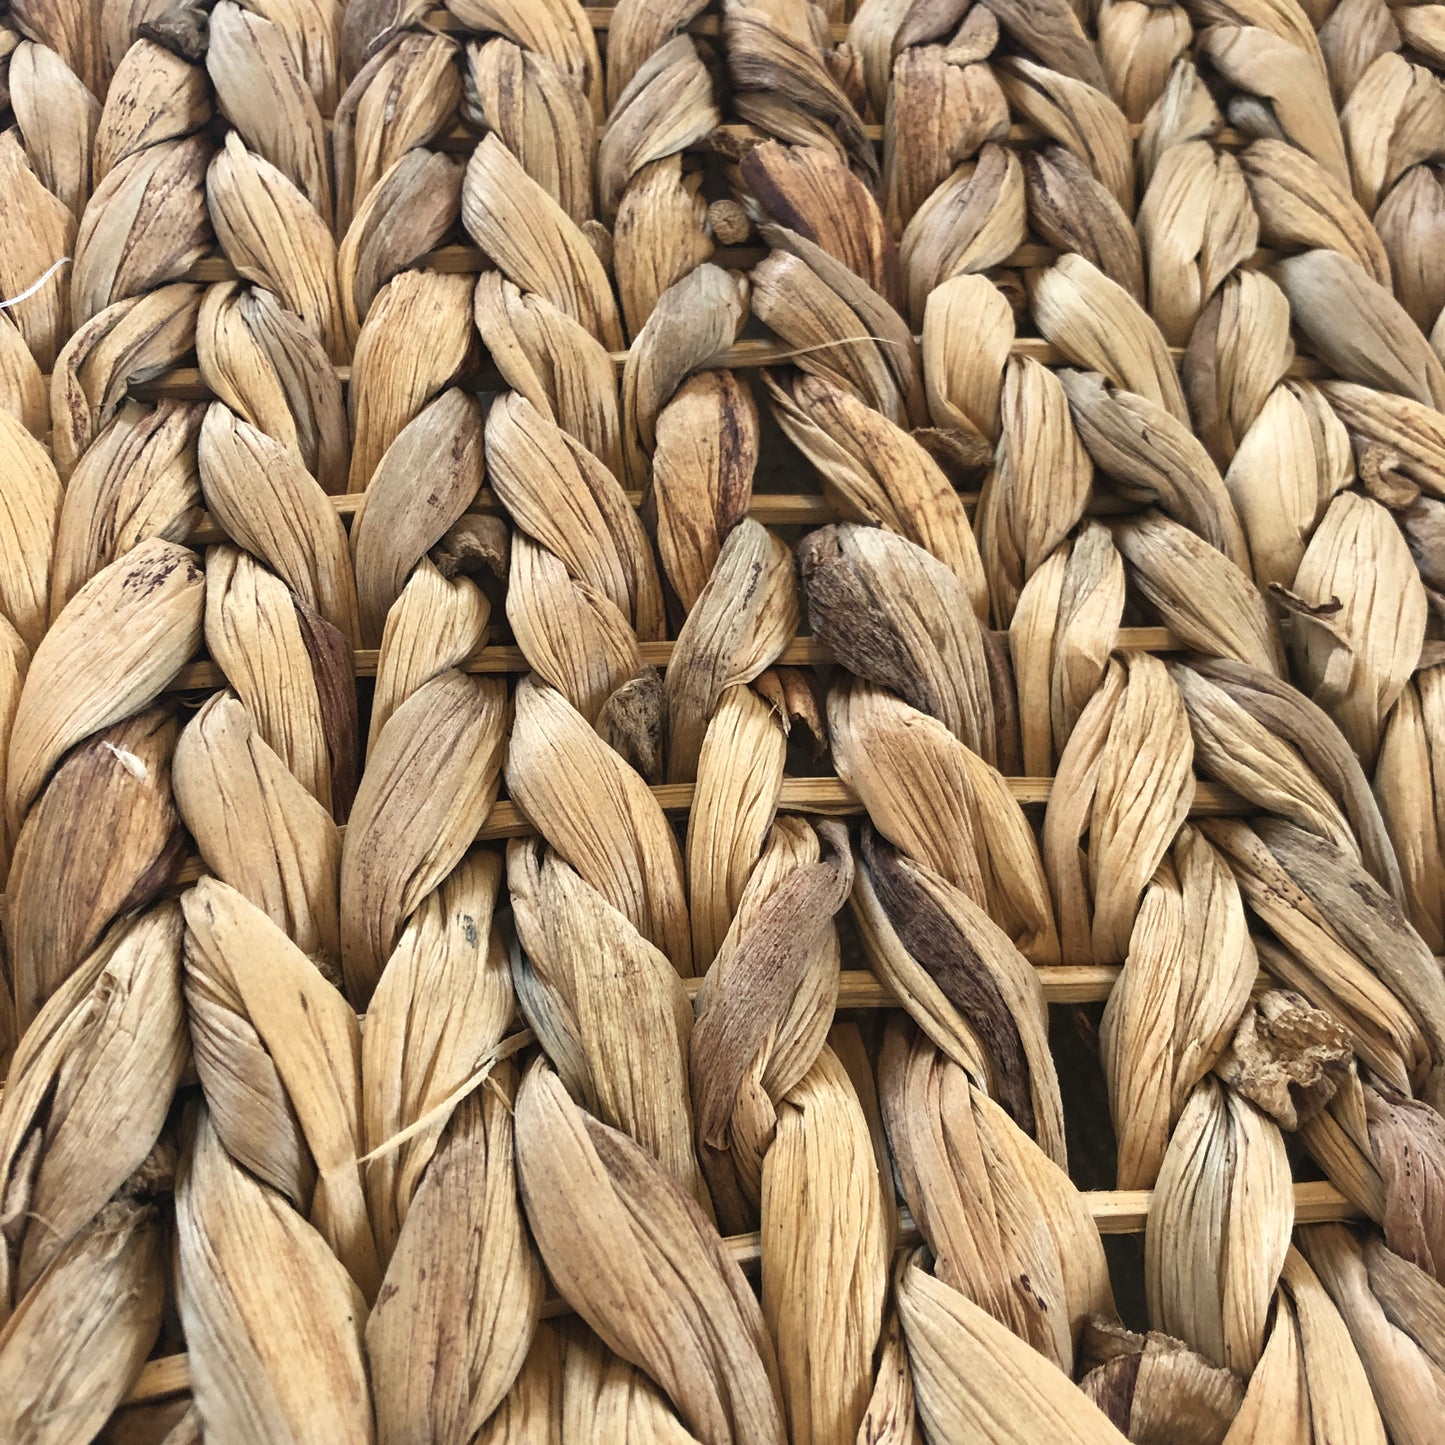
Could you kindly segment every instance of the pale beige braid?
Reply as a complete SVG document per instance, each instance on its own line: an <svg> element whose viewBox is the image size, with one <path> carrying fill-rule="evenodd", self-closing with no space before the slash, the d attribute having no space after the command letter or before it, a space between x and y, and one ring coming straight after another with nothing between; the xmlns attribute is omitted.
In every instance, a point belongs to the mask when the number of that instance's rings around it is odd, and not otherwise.
<svg viewBox="0 0 1445 1445"><path fill-rule="evenodd" d="M605 270L592 248L591 184L576 187L557 161L570 138L513 129L498 80L508 66L577 118L588 152L587 177L603 105L600 61L581 10L562 4L506 15L468 4L457 9L462 22L501 35L468 48L468 81L481 119L494 128L475 150L462 188L463 223L499 271L484 275L477 289L475 320L510 390L493 403L485 431L489 480L515 521L507 613L524 653L545 678L527 678L518 688L507 775L509 791L543 835L511 845L508 872L520 949L512 963L521 1010L583 1103L641 1140L697 1199L706 1200L692 1145L684 1053L690 1012L678 971L691 972L680 856L661 812L637 773L592 730L595 722L655 772L660 769L660 686L642 663L637 641L663 637L663 600L652 551L620 482L624 458L615 375L607 351L622 345L621 325ZM627 988L619 995L610 965L606 989L596 964L624 953L631 959Z"/></svg>
<svg viewBox="0 0 1445 1445"><path fill-rule="evenodd" d="M845 835L835 827L817 832L801 819L775 819L791 712L813 713L805 683L793 673L764 671L798 627L799 609L789 552L753 521L735 521L748 505L758 425L748 391L728 372L697 373L733 341L745 310L742 289L715 266L699 265L660 295L634 340L622 377L626 441L651 459L651 494L667 576L687 613L665 679L667 775L697 782L686 840L695 967L711 964L699 996L690 1059L702 1159L723 1228L744 1231L762 1215L763 1308L774 1339L792 1439L852 1441L869 1397L886 1275L887 1233L866 1119L842 1064L824 1042L836 996L839 951L830 918L845 898L852 872ZM612 136L637 132L655 94L688 70L691 42L675 41L644 67L622 94L603 142L604 166ZM637 180L632 219L640 220L644 203L663 225L661 174ZM689 243L685 220L676 226L679 252ZM800 1196L819 1205L799 1215L793 1204ZM640 290L618 274L624 299ZM636 265L630 251L618 254L619 269Z"/></svg>
<svg viewBox="0 0 1445 1445"><path fill-rule="evenodd" d="M0 1039L7 1075L0 1125L6 1184L0 1360L5 1434L46 1442L97 1433L131 1387L160 1333L167 1289L163 1210L176 1162L165 1119L189 1058L180 991L181 917L176 904L155 902L180 863L183 836L169 781L176 720L157 699L200 645L204 583L194 554L180 545L198 505L183 421L154 452L121 457L146 408L118 420L67 510L61 483L121 402L130 366L144 367L147 340L157 333L138 313L177 315L173 299L139 295L103 310L64 347L71 277L61 268L27 300L9 308L4 429L11 465L0 522L1 728L5 736L6 940L12 962ZM53 52L37 44L23 48L19 104L47 182L86 215L96 105ZM13 295L75 246L74 221L63 222L16 171L5 191L10 204L34 209L25 244L57 251ZM60 468L26 428L45 434L39 368L52 372L52 441ZM140 235L103 242L90 230L85 255L100 269ZM78 129L62 126L51 108L69 92ZM117 515L106 517L100 495L128 488ZM37 187L11 134L12 159ZM178 310L194 317L194 287ZM151 284L143 267L133 273L139 291ZM53 133L54 148L40 151L42 129ZM25 261L13 241L5 265Z"/></svg>

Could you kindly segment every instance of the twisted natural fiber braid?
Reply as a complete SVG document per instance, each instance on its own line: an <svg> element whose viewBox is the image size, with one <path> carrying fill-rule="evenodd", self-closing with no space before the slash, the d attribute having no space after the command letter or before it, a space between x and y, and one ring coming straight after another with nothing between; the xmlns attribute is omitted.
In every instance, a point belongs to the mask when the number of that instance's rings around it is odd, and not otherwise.
<svg viewBox="0 0 1445 1445"><path fill-rule="evenodd" d="M155 901L178 865L182 835L169 781L175 722L169 707L152 705L200 643L203 583L194 555L168 538L184 537L198 511L194 458L184 456L195 425L182 408L130 408L102 432L124 394L115 377L146 350L144 312L174 314L172 298L99 299L103 309L61 349L63 318L63 278L13 309L52 377L53 443L73 498L44 449L13 418L26 413L26 368L11 368L20 389L5 408L12 467L3 546L5 643L6 837L15 843L7 884L6 929L19 1040L0 1111L7 1184L4 1309L0 1346L8 1434L41 1441L97 1433L134 1380L160 1331L166 1285L162 1209L176 1161L164 1120L188 1059L180 994L181 918L175 904ZM51 52L26 45L18 80L31 144L54 132L42 169L67 202L92 216L90 138L97 105L72 94L78 131L61 126L52 106L80 85ZM150 221L165 229L172 218L151 216L127 237L105 237L83 222L75 252L91 285L112 266L117 277ZM173 262L158 241L159 270L133 269L126 284L142 291Z"/></svg>
<svg viewBox="0 0 1445 1445"><path fill-rule="evenodd" d="M661 688L637 645L664 636L663 596L651 547L620 484L647 464L621 428L609 349L621 345L620 321L607 277L591 246L606 235L592 217L590 180L580 185L560 159L571 140L587 155L601 107L601 72L582 13L559 4L536 14L457 11L464 21L501 32L502 37L468 49L477 112L494 131L477 146L463 188L463 223L499 270L479 284L475 316L485 342L514 391L494 401L487 423L487 463L492 485L519 528L513 542L507 614L526 657L542 676L521 683L507 773L509 788L546 840L513 844L508 867L520 945L513 967L523 1010L574 1096L647 1146L632 1152L646 1187L675 1197L712 1253L686 1267L736 1295L742 1280L722 1259L713 1226L693 1200L707 1201L694 1153L685 1054L691 1014L678 972L692 972L680 858L664 818L631 763L655 778L662 770ZM555 1282L609 1347L656 1374L685 1418L701 1408L701 1376L675 1373L647 1335L634 1337L613 1304L593 1302L568 1259L573 1231L556 1232L556 1191L536 1185L537 1172L570 1167L571 1154L529 1104L535 1071L518 1101L518 1155L530 1222ZM644 64L603 135L598 165L603 213L610 218L636 166L648 161L646 130L675 80L687 87L691 45L680 41L673 66ZM747 1356L739 1438L772 1438L780 1426L771 1353L756 1305L742 1290L739 1323L756 1335L725 1336ZM551 138L523 129L501 78L516 75L574 128ZM616 995L618 957L628 958L626 994ZM576 1112L559 1089L553 1106Z"/></svg>

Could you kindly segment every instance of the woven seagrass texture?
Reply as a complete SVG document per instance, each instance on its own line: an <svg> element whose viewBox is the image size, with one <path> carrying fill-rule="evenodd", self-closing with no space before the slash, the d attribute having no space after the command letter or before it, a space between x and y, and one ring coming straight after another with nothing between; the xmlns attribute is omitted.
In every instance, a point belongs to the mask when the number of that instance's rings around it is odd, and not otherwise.
<svg viewBox="0 0 1445 1445"><path fill-rule="evenodd" d="M525 1445L880 1445L1131 1440L1143 1445L1431 1445L1445 1417L1445 6L1360 0L627 0L605 11L562 0L8 0L0 27L0 1445Z"/></svg>

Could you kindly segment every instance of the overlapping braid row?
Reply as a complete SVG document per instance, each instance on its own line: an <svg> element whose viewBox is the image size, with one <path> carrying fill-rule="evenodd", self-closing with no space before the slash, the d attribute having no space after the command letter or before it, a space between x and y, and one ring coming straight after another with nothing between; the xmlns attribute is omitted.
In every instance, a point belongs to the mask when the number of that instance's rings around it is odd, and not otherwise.
<svg viewBox="0 0 1445 1445"><path fill-rule="evenodd" d="M1434 1440L1445 1364L1445 1071L1445 653L1445 25L1428 3L737 0L586 10L574 0L15 1L0 26L0 767L0 1438L22 1441L738 1442ZM1088 999L1103 1088L1054 1011ZM1134 1224L1142 1250L1105 1252L1103 1234Z"/></svg>

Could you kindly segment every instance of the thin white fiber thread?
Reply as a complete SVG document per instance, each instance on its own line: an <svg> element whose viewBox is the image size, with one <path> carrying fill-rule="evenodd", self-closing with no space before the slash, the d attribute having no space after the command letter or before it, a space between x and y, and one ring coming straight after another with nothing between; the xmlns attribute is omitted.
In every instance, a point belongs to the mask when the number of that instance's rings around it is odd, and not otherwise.
<svg viewBox="0 0 1445 1445"><path fill-rule="evenodd" d="M71 262L72 258L67 255L56 260L41 277L25 290L18 295L0 302L0 312L22 302L40 290L61 267Z"/></svg>

